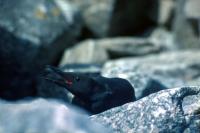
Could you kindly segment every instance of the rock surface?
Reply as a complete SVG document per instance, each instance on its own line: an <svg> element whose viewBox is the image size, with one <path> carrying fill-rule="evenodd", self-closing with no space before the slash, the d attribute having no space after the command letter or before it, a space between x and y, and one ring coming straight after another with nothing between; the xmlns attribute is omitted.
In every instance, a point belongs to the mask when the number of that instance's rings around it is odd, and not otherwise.
<svg viewBox="0 0 200 133"><path fill-rule="evenodd" d="M200 13L199 15L200 10L198 4L199 6L200 2L199 0L187 0L185 4L184 10L187 17L190 18L194 18L199 19L200 17Z"/></svg>
<svg viewBox="0 0 200 133"><path fill-rule="evenodd" d="M1 101L0 104L0 112L1 110L0 119L0 132L9 133L23 133L21 132L28 133L83 133L81 132L88 133L103 133L101 132L109 133L110 131L101 126L100 125L90 121L88 118L88 116L85 112L81 111L78 109L68 105L66 107L65 105L55 101L50 100L38 99L36 100L23 102L11 103Z"/></svg>
<svg viewBox="0 0 200 133"><path fill-rule="evenodd" d="M107 77L119 77L123 78L128 79L135 89L136 99L143 97L141 94L145 90L146 86L150 80L151 79L153 79L159 82L168 88L178 87L181 86L194 85L198 86L199 85L199 81L200 71L199 72L200 64L195 60L199 58L200 58L200 55L198 50L194 51L184 51L168 52L160 54L148 56L149 57L128 58L111 61L107 62L103 68L102 72L102 76L103 75Z"/></svg>
<svg viewBox="0 0 200 133"><path fill-rule="evenodd" d="M80 17L78 10L68 3L67 3L62 0L36 0L32 1L28 0L9 1L0 0L0 61L1 59L0 68L0 74L1 72L0 80L1 92L0 96L7 99L17 99L29 95L33 95L34 92L31 89L33 85L33 79L35 75L44 65L56 63L63 49L70 46L79 34L81 28L81 24ZM8 92L12 89L12 93Z"/></svg>
<svg viewBox="0 0 200 133"><path fill-rule="evenodd" d="M175 37L176 44L179 48L180 49L194 49L199 48L200 44L199 38L200 36L199 17L200 19L199 10L199 1L197 0L177 0L176 5L176 14L173 26L173 30Z"/></svg>
<svg viewBox="0 0 200 133"><path fill-rule="evenodd" d="M95 63L99 64L103 63L108 60L108 56L105 50L105 49L102 48L101 45L97 45L96 46L95 41L91 40L86 40L88 41L84 41L78 44L74 47L66 50L64 54L60 64L61 66L66 64L85 63Z"/></svg>
<svg viewBox="0 0 200 133"><path fill-rule="evenodd" d="M80 9L85 23L85 27L90 31L97 37L113 36L128 35L136 34L141 33L149 28L153 25L148 15L152 8L152 2L156 2L156 0L122 0L124 1L118 0L66 0L69 1L75 5ZM155 17L157 15L152 12L152 13Z"/></svg>
<svg viewBox="0 0 200 133"><path fill-rule="evenodd" d="M96 40L95 44L102 46L108 53L111 59L112 58L116 58L128 56L141 56L149 54L161 52L163 50L163 46L158 43L154 43L150 38L146 38L128 37L119 37L115 38L109 38Z"/></svg>
<svg viewBox="0 0 200 133"><path fill-rule="evenodd" d="M61 71L62 70L66 72L73 72L88 73L100 74L101 73L102 65L94 64L89 64L83 63L85 64L67 64L61 67Z"/></svg>
<svg viewBox="0 0 200 133"><path fill-rule="evenodd" d="M170 41L172 37L171 36L171 35L165 32L160 30L155 33L156 31L153 33L151 37L147 38L127 37L106 38L102 39L92 39L80 42L75 47L66 50L60 63L61 67L63 65L73 63L71 64L78 63L86 63L86 64L90 63L94 63L101 64L105 62L109 59L131 56L142 56L150 54L162 52L164 50L169 50L174 46L171 46L172 42Z"/></svg>
<svg viewBox="0 0 200 133"><path fill-rule="evenodd" d="M158 0L158 4L157 7L158 5L157 9L158 7L157 13L158 13L157 17L158 18L154 18L156 22L160 25L164 25L169 26L172 24L172 18L174 15L174 11L175 1L173 0ZM155 15L151 15L153 16L155 17Z"/></svg>
<svg viewBox="0 0 200 133"><path fill-rule="evenodd" d="M200 132L200 125L199 108L200 110L199 104L199 100L197 101L197 97L199 98L200 91L200 87L184 87L182 88L177 88L165 90L153 94L149 96L135 102L126 104L122 106L114 108L103 113L92 116L91 119L96 122L99 122L105 125L113 128L114 132L118 133L137 132L174 132L178 133L187 132ZM190 109L191 112L188 115L188 111L184 111L191 105L192 102L195 107ZM195 111L198 110L198 112Z"/></svg>

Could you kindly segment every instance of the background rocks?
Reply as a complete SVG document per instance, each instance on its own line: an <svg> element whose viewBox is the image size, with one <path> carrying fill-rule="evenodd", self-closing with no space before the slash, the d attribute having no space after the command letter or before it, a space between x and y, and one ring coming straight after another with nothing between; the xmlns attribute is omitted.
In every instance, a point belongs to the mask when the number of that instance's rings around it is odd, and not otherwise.
<svg viewBox="0 0 200 133"><path fill-rule="evenodd" d="M158 3L157 5L158 11L157 9L158 16L159 17L155 18L155 14L151 14L154 18L157 23L158 24L162 26L166 26L166 27L170 28L170 26L171 26L174 15L174 11L175 1L173 0L158 0L157 3ZM153 5L155 5L154 3Z"/></svg>
<svg viewBox="0 0 200 133"><path fill-rule="evenodd" d="M196 6L199 5L199 1L197 0L178 0L176 3L176 15L174 23L174 26L175 40L179 47L180 48L184 49L193 48L191 49L199 48L199 43L200 45L199 38L199 22L198 20L200 16L199 13L199 8Z"/></svg>
<svg viewBox="0 0 200 133"><path fill-rule="evenodd" d="M118 0L81 0L83 1L75 0L66 0L69 1L78 7L81 11L85 24L85 28L96 37L116 36L141 34L145 31L143 30L153 27L153 23L149 17L148 14L153 11L153 2L157 3L157 0L122 0L124 1ZM156 16L155 12L151 14ZM125 24L123 23L126 22Z"/></svg>
<svg viewBox="0 0 200 133"><path fill-rule="evenodd" d="M35 76L45 65L50 64L54 64L58 61L60 56L63 49L72 45L75 40L75 37L79 35L81 24L80 17L78 11L71 5L63 1L57 0L41 0L31 1L27 0L11 1L6 1L0 0L0 58L1 62L0 67L1 78L0 86L2 86L0 96L9 99L16 99L21 98L27 95L34 95L33 84L33 80ZM65 8L68 12L62 12ZM12 93L16 94L14 97Z"/></svg>
<svg viewBox="0 0 200 133"><path fill-rule="evenodd" d="M66 50L60 64L61 66L65 64L70 64L79 63L77 64L84 63L91 63L102 64L109 60L110 59L114 59L122 57L137 56L142 56L155 53L159 53L163 51L168 51L166 50L172 49L173 46L170 46L171 42L170 43L171 37L167 32L161 30L159 31L154 31L151 37L147 38L119 37L114 38L96 39L92 39L84 41L80 43L76 44L76 46L72 48Z"/></svg>
<svg viewBox="0 0 200 133"><path fill-rule="evenodd" d="M76 44L78 45L73 48L69 49L68 48L65 52L60 65L68 64L83 63L92 63L101 64L108 60L108 56L105 50L106 49L103 49L101 45L96 45L94 40L88 40L83 42L80 44Z"/></svg>

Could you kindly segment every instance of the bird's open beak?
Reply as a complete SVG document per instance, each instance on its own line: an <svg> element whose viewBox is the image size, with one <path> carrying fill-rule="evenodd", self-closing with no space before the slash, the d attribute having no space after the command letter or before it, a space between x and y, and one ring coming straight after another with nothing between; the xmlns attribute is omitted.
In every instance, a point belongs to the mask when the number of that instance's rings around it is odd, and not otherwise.
<svg viewBox="0 0 200 133"><path fill-rule="evenodd" d="M47 80L55 83L61 86L66 87L65 78L63 72L57 68L52 66L47 66L43 75L43 77Z"/></svg>
<svg viewBox="0 0 200 133"><path fill-rule="evenodd" d="M87 100L89 98L87 97L83 94L82 93L81 91L80 93L80 89L74 88L71 87L73 80L72 82L73 73L69 72L64 72L55 67L51 66L47 66L45 70L45 74L42 76L47 80L63 87L69 91L70 92L77 97L79 97L79 99L83 99Z"/></svg>

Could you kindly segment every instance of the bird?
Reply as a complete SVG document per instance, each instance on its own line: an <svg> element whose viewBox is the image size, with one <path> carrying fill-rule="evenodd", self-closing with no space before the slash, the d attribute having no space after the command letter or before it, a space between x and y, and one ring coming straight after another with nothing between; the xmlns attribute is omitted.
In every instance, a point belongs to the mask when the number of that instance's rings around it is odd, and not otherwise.
<svg viewBox="0 0 200 133"><path fill-rule="evenodd" d="M74 96L71 103L82 108L92 114L97 114L103 112L107 110L115 107L120 106L126 103L135 101L136 100L133 86L125 79L119 78L110 78L104 77L100 75L90 75L78 72L64 72L58 68L51 66L47 66L45 70L45 73L44 78L50 82L52 82L66 89L74 95Z"/></svg>

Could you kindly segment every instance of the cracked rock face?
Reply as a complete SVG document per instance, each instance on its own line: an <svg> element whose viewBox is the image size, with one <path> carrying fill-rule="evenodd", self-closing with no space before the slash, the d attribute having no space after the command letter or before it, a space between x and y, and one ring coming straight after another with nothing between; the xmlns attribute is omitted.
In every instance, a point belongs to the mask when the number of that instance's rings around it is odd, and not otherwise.
<svg viewBox="0 0 200 133"><path fill-rule="evenodd" d="M199 113L200 115L199 108L200 110L199 104L199 100L197 100L197 96L199 99L200 91L200 87L184 87L182 88L176 88L165 90L149 95L149 96L132 103L128 103L122 106L114 108L103 113L91 116L92 120L103 124L109 127L113 128L114 132L118 133L139 132L174 132L178 133L189 132L200 132L200 120ZM188 109L189 106L193 106L193 108Z"/></svg>
<svg viewBox="0 0 200 133"><path fill-rule="evenodd" d="M0 101L0 132L5 133L60 133L101 133L103 132L108 133L111 131L109 131L99 124L92 122L88 119L88 115L84 112L74 107L69 105L65 106L65 105L56 101L50 100L39 99L31 101L26 101L14 103Z"/></svg>

